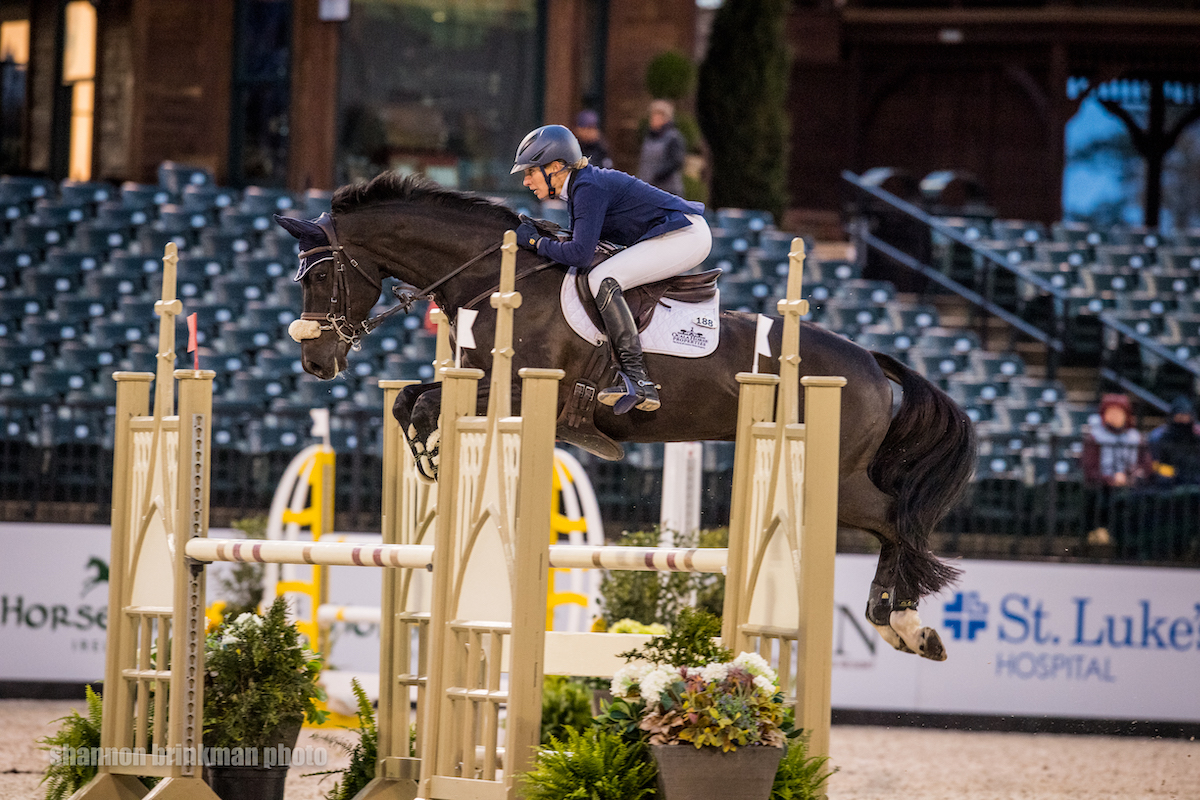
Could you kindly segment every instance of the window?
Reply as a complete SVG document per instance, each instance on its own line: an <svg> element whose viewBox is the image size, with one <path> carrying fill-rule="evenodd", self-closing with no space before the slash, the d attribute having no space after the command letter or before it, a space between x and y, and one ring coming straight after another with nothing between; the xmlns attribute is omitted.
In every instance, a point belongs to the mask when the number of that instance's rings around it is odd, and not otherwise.
<svg viewBox="0 0 1200 800"><path fill-rule="evenodd" d="M349 20L343 24L340 52L339 135L338 180L344 182L369 178L382 171L422 172L445 186L484 191L515 190L519 184L508 176L515 148L522 136L539 123L542 49L537 0L353 0Z"/></svg>
<svg viewBox="0 0 1200 800"><path fill-rule="evenodd" d="M89 0L74 0L66 5L62 79L63 85L71 88L71 111L68 177L72 180L86 181L91 179L92 166L97 20L96 8Z"/></svg>

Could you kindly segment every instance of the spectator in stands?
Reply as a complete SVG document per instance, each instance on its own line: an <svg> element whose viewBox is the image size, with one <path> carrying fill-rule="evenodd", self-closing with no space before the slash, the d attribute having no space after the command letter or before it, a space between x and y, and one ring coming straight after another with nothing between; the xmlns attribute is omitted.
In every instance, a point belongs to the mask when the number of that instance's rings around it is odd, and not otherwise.
<svg viewBox="0 0 1200 800"><path fill-rule="evenodd" d="M608 146L599 128L599 117L596 111L586 108L577 115L574 132L579 142L583 156L588 158L591 165L602 168L609 169L613 167L613 162L610 156Z"/></svg>
<svg viewBox="0 0 1200 800"><path fill-rule="evenodd" d="M1147 439L1157 484L1168 486L1200 484L1200 432L1198 432L1193 403L1188 397L1180 396L1172 403L1170 420L1150 433Z"/></svg>
<svg viewBox="0 0 1200 800"><path fill-rule="evenodd" d="M1152 465L1146 445L1141 434L1135 426L1131 400L1124 394L1106 394L1101 398L1098 420L1089 425L1084 434L1082 465L1087 483L1110 487L1132 487L1143 483L1152 474Z"/></svg>
<svg viewBox="0 0 1200 800"><path fill-rule="evenodd" d="M641 148L637 178L678 196L683 196L683 170L686 152L686 143L682 134L674 124L674 105L668 100L654 100L649 106L649 128Z"/></svg>
<svg viewBox="0 0 1200 800"><path fill-rule="evenodd" d="M1152 465L1144 439L1135 426L1131 400L1124 394L1106 394L1101 399L1098 418L1084 430L1082 461L1085 480L1093 489L1087 512L1089 529L1088 542L1092 545L1109 545L1115 538L1119 543L1126 533L1122 530L1109 531L1111 524L1120 522L1122 514L1113 512L1114 505L1125 503L1128 489L1144 483L1152 474Z"/></svg>

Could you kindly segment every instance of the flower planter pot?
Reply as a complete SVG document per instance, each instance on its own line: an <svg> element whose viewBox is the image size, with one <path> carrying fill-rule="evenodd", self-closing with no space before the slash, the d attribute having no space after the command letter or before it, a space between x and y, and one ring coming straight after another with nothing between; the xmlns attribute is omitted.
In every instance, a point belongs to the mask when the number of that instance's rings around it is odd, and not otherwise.
<svg viewBox="0 0 1200 800"><path fill-rule="evenodd" d="M205 766L203 772L204 780L221 800L284 800L286 779L289 771L287 766L280 764L273 767L262 766L265 754L261 751L270 748L277 750L281 745L294 750L304 720L298 719L293 722L280 725L271 737L271 742L259 751L259 766Z"/></svg>
<svg viewBox="0 0 1200 800"><path fill-rule="evenodd" d="M658 768L658 790L661 800L768 800L784 749L779 747L747 746L727 753L715 748L706 747L698 749L689 744L679 745L652 745L651 750Z"/></svg>

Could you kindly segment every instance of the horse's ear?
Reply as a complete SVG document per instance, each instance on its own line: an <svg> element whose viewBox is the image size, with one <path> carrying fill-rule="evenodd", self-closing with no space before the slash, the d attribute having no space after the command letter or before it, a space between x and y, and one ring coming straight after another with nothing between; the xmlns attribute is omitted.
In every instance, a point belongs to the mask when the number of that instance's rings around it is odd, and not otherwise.
<svg viewBox="0 0 1200 800"><path fill-rule="evenodd" d="M278 215L274 215L275 221L298 240L306 236L312 237L314 236L323 237L324 234L320 227L314 221Z"/></svg>

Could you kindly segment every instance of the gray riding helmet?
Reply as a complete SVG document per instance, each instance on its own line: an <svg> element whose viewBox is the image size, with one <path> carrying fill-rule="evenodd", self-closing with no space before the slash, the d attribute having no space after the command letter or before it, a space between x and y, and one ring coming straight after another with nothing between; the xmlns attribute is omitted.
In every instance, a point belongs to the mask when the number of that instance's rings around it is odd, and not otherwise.
<svg viewBox="0 0 1200 800"><path fill-rule="evenodd" d="M546 125L533 130L523 139L516 152L514 165L510 174L515 174L531 167L543 167L559 159L569 165L573 164L582 157L581 148L574 134L566 127L559 125Z"/></svg>

